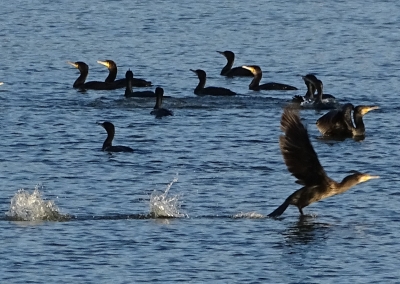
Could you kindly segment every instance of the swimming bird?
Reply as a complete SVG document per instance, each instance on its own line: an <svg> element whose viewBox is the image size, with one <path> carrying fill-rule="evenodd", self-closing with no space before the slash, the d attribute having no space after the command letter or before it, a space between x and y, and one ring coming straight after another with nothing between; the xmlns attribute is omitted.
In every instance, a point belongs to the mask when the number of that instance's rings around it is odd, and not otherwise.
<svg viewBox="0 0 400 284"><path fill-rule="evenodd" d="M337 137L361 137L361 138L365 136L365 126L363 120L363 116L370 111L380 108L377 106L370 106L360 105L354 108L353 104L348 103L343 105L341 110L333 110L325 114L317 120L316 124L318 129L322 135L326 136ZM354 110L353 114L354 126L351 117L351 111Z"/></svg>
<svg viewBox="0 0 400 284"><path fill-rule="evenodd" d="M67 63L78 69L80 71L80 75L76 80L73 85L74 88L84 89L103 90L113 90L118 88L117 84L98 81L93 81L85 82L88 75L89 69L88 65L85 63L80 61L76 62L72 62L68 61Z"/></svg>
<svg viewBox="0 0 400 284"><path fill-rule="evenodd" d="M110 60L100 61L100 60L96 62L98 63L105 66L106 66L109 71L109 75L108 76L105 80L105 82L117 84L118 88L124 88L126 85L126 78L124 78L116 80L117 71L118 71L116 63L112 60ZM143 79L133 78L132 85L132 86L137 87L145 87L152 86L152 83Z"/></svg>
<svg viewBox="0 0 400 284"><path fill-rule="evenodd" d="M315 77L315 81L318 79L312 74L308 74L304 76L302 76L302 77L307 88L307 91L305 95L304 96L296 95L293 97L292 101L295 103L303 104L304 103L308 103L314 100L315 99L314 95L316 90L315 86L310 81L305 79L305 78L310 77Z"/></svg>
<svg viewBox="0 0 400 284"><path fill-rule="evenodd" d="M153 110L152 110L150 114L153 115L155 115L156 118L161 118L164 116L173 116L173 112L167 109L163 108L162 107L163 96L164 92L163 88L159 87L157 87L155 91L156 97L156 103Z"/></svg>
<svg viewBox="0 0 400 284"><path fill-rule="evenodd" d="M4 83L5 82L0 82L0 85L3 85Z"/></svg>
<svg viewBox="0 0 400 284"><path fill-rule="evenodd" d="M245 77L253 77L253 74L248 70L242 67L238 67L232 68L235 58L235 54L231 51L216 51L219 53L224 56L227 60L226 64L221 71L220 75L230 77L234 77L238 76Z"/></svg>
<svg viewBox="0 0 400 284"><path fill-rule="evenodd" d="M263 84L261 85L259 84L262 78L262 71L260 67L256 65L251 65L249 66L241 66L244 68L252 72L253 76L253 79L250 84L249 87L250 90L258 91L261 90L297 90L297 88L296 87L284 84L272 82Z"/></svg>
<svg viewBox="0 0 400 284"><path fill-rule="evenodd" d="M353 174L347 176L340 182L336 182L329 177L320 163L317 155L310 141L307 130L302 123L297 110L285 108L281 120L281 127L285 134L280 137L280 147L284 160L289 171L299 180L295 182L304 186L293 193L274 211L267 216L272 217L278 217L286 210L289 205L293 205L297 207L301 215L304 215L303 208L313 203L331 196L343 193L359 183L365 182L371 179L379 178L379 176L374 176L369 174L353 171Z"/></svg>
<svg viewBox="0 0 400 284"><path fill-rule="evenodd" d="M133 149L129 147L125 146L112 146L112 142L115 134L115 129L114 125L110 122L107 121L102 123L97 123L102 126L107 132L107 137L103 144L102 149L102 151L115 152L133 152Z"/></svg>
<svg viewBox="0 0 400 284"><path fill-rule="evenodd" d="M194 90L194 94L201 96L207 95L216 96L231 96L236 95L236 93L226 88L218 87L205 87L206 81L206 72L200 69L195 70L191 69L190 70L198 75L199 82L197 86Z"/></svg>
<svg viewBox="0 0 400 284"><path fill-rule="evenodd" d="M156 97L156 94L152 91L141 91L133 92L133 87L132 89L133 83L133 78L134 80L133 73L131 70L128 70L125 75L126 88L125 91L125 97Z"/></svg>

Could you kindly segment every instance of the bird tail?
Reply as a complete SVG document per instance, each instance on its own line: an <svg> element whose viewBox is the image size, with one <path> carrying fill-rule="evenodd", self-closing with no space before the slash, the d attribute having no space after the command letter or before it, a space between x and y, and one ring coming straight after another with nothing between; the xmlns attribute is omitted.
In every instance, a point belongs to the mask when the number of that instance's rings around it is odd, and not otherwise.
<svg viewBox="0 0 400 284"><path fill-rule="evenodd" d="M288 197L283 204L278 207L278 208L268 215L268 217L273 217L271 218L277 217L283 214L284 212L290 204L289 199Z"/></svg>

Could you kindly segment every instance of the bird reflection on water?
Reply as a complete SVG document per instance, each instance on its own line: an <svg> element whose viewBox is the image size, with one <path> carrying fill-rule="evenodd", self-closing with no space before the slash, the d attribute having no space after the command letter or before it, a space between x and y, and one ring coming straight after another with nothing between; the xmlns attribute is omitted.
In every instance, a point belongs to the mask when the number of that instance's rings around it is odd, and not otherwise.
<svg viewBox="0 0 400 284"><path fill-rule="evenodd" d="M329 236L329 232L332 224L327 223L317 222L317 220L314 216L306 215L300 215L298 220L289 227L283 232L283 237L284 235L286 245L291 246L300 244L317 243L320 241L325 241Z"/></svg>

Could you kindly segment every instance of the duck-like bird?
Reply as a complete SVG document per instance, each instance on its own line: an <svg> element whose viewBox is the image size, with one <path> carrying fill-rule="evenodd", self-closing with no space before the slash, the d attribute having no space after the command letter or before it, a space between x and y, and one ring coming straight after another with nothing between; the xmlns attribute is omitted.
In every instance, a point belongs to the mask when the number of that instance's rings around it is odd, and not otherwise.
<svg viewBox="0 0 400 284"><path fill-rule="evenodd" d="M263 83L265 84L260 85L260 82L262 78L262 71L260 67L256 65L250 65L248 66L241 66L245 69L249 70L253 75L253 79L250 84L249 87L250 90L258 91L261 90L297 90L297 88L296 87L285 84L272 82L268 83Z"/></svg>
<svg viewBox="0 0 400 284"><path fill-rule="evenodd" d="M285 108L281 120L281 127L285 135L280 136L280 147L284 160L289 171L299 180L295 182L304 186L291 194L278 208L268 215L270 217L277 217L284 213L289 205L293 205L297 207L301 215L304 215L303 208L313 203L332 196L345 192L357 184L380 177L354 171L353 174L347 176L340 182L336 182L328 176L320 163L317 155L310 141L307 130L302 123L297 110Z"/></svg>
<svg viewBox="0 0 400 284"><path fill-rule="evenodd" d="M197 70L189 69L193 72L198 75L199 82L197 86L194 90L194 94L201 96L207 95L214 96L231 96L236 95L236 93L226 88L218 87L205 87L206 81L206 73L204 70L198 69Z"/></svg>
<svg viewBox="0 0 400 284"><path fill-rule="evenodd" d="M118 88L124 88L126 85L126 78L124 78L116 80L117 73L118 71L116 63L112 60L106 60L104 61L98 61L96 62L100 64L106 66L109 71L109 74L105 80L105 82L109 83L113 83L117 84ZM152 86L152 83L143 79L133 78L132 85L132 86L137 87L145 87Z"/></svg>
<svg viewBox="0 0 400 284"><path fill-rule="evenodd" d="M216 51L219 53L224 56L227 60L226 64L221 71L220 75L228 77L253 77L253 76L252 72L242 67L236 67L232 68L235 58L235 54L231 51Z"/></svg>
<svg viewBox="0 0 400 284"><path fill-rule="evenodd" d="M317 120L316 124L318 129L323 136L336 137L346 137L361 138L365 136L365 126L363 120L363 116L370 111L375 110L380 108L377 106L371 106L361 105L354 107L352 103L348 103L343 105L341 110L332 110L325 114ZM354 126L351 117L351 113L353 110L353 114Z"/></svg>
<svg viewBox="0 0 400 284"><path fill-rule="evenodd" d="M129 147L125 146L113 146L112 143L115 133L115 129L114 125L110 122L107 121L102 123L97 123L100 125L105 129L107 133L107 137L103 144L102 149L102 151L113 152L133 152L133 149Z"/></svg>
<svg viewBox="0 0 400 284"><path fill-rule="evenodd" d="M73 85L74 88L85 90L89 89L96 90L113 90L118 89L118 88L117 84L105 82L97 81L93 81L85 82L89 72L89 68L87 64L83 62L80 61L76 62L72 62L68 61L67 63L78 69L80 71L80 75L75 81Z"/></svg>
<svg viewBox="0 0 400 284"><path fill-rule="evenodd" d="M150 113L151 115L155 115L156 118L161 118L165 116L173 116L173 112L167 109L163 108L162 107L163 96L164 92L163 88L159 87L157 87L155 91L156 97L156 103L153 109Z"/></svg>

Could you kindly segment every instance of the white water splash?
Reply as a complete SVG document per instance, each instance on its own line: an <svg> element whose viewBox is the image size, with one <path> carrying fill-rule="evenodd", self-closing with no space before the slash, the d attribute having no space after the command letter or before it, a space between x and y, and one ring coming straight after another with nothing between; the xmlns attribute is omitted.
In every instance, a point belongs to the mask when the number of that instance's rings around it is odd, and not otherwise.
<svg viewBox="0 0 400 284"><path fill-rule="evenodd" d="M256 219L267 218L264 215L256 212L241 212L239 213L234 215L233 218L243 218Z"/></svg>
<svg viewBox="0 0 400 284"><path fill-rule="evenodd" d="M179 195L168 196L168 192L173 184L178 181L178 174L167 186L165 192L161 193L155 191L151 194L150 199L150 214L157 218L162 217L170 217L172 218L187 217L187 215L179 212L181 205L179 199Z"/></svg>
<svg viewBox="0 0 400 284"><path fill-rule="evenodd" d="M33 221L46 220L59 221L67 219L69 217L59 213L59 209L52 200L47 201L42 199L41 192L40 194L39 188L43 188L39 185L37 185L34 190L31 194L23 189L19 189L18 191L11 200L10 209L6 214L9 219L20 221Z"/></svg>

